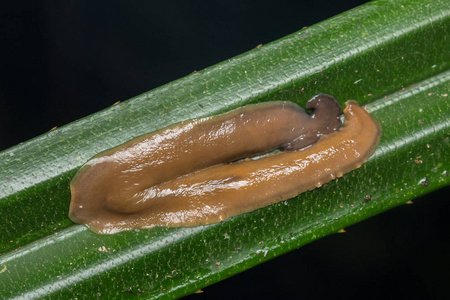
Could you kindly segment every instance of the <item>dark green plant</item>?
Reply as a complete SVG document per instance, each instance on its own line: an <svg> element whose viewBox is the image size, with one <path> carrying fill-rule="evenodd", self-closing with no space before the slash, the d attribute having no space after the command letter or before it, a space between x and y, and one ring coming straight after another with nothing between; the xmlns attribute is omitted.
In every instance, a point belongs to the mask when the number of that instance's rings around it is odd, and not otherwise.
<svg viewBox="0 0 450 300"><path fill-rule="evenodd" d="M101 296L109 299L133 295L151 298L166 296L173 298L185 295L355 223L449 184L449 155L450 102L448 95L450 75L448 38L450 31L450 4L446 1L421 1L374 1L264 46L146 93L48 133L0 153L0 252L0 291L2 296L59 297L86 297ZM285 100L304 105L307 100L318 93L332 94L343 104L348 99L357 99L382 124L383 136L375 155L362 167L320 188L297 197L214 225L180 229L164 228L128 232L110 236L96 235L80 225L74 225L67 217L70 194L68 184L80 166L92 156L103 150L116 146L134 137L186 119L212 115L249 103L274 100Z"/></svg>

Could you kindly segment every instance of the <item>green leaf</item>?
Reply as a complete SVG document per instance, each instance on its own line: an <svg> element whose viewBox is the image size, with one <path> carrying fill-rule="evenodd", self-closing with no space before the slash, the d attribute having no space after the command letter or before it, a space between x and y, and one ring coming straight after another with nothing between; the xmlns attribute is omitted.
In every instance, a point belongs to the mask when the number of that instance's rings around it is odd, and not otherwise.
<svg viewBox="0 0 450 300"><path fill-rule="evenodd" d="M450 103L448 95L450 81L448 37L450 33L450 6L448 1L421 1L374 1L274 42L146 93L48 133L0 153L0 252L0 292L7 297L89 297L120 298L137 294L150 298L165 296L173 298L185 295L355 223L449 184L449 149ZM212 225L192 228L161 228L128 232L110 236L96 235L80 225L73 224L67 217L70 199L69 182L80 166L96 153L120 144L134 137L186 119L212 115L249 103L274 100L293 101L303 106L309 98L318 93L333 94L342 104L348 99L357 99L382 124L383 134L380 145L372 158L362 167L320 188L283 202Z"/></svg>

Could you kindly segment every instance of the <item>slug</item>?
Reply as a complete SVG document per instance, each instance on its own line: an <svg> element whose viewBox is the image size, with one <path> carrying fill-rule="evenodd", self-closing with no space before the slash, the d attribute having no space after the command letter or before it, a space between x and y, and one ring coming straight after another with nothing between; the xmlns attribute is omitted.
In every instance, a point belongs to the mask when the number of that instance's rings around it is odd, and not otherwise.
<svg viewBox="0 0 450 300"><path fill-rule="evenodd" d="M339 104L329 95L319 95L309 101L306 108L314 108L314 114L308 115L303 109L289 102L271 102L247 106L215 117L187 121L138 138L96 156L83 166L71 182L71 200L69 216L75 222L84 224L97 233L110 234L135 228L195 226L220 222L232 216L251 211L294 196L302 192L313 189L360 166L371 156L379 140L381 130L377 122L355 102L348 102L345 111L345 126L341 128ZM277 148L283 151L255 160L249 159L232 162L238 159L268 152Z"/></svg>

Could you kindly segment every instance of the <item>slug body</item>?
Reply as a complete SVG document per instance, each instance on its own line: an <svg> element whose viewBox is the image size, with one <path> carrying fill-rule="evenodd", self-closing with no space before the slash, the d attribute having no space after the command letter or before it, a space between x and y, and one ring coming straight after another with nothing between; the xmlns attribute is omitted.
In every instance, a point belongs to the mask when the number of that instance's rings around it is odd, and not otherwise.
<svg viewBox="0 0 450 300"><path fill-rule="evenodd" d="M320 94L308 102L307 108L315 108L314 113L310 115L296 105L286 102L273 102L247 106L216 117L185 122L136 139L93 158L77 174L71 184L72 199L68 216L76 222L86 224L95 232L109 234L136 228L195 226L219 222L236 215L254 210L292 197L302 192L313 189L360 166L369 158L378 143L381 131L377 122L355 102L348 102L344 113L346 121L344 126L337 131L341 125L339 118L340 108L332 97ZM285 150L256 160L248 159L230 163L238 159L268 152L277 148Z"/></svg>

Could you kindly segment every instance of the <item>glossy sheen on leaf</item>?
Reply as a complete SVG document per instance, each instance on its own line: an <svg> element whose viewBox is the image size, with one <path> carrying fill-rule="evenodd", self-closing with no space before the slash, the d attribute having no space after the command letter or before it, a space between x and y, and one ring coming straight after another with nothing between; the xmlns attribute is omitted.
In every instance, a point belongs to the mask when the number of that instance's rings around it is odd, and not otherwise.
<svg viewBox="0 0 450 300"><path fill-rule="evenodd" d="M448 184L450 111L449 90L450 82L448 37L450 33L450 9L448 1L375 1L217 65L164 86L0 153L0 244L3 254L0 260L0 290L5 297L90 297L97 292L106 298L122 298L130 287L144 291L146 297L168 296L174 298L187 294L331 233ZM69 183L78 168L91 157L101 151L118 145L134 137L186 119L212 115L249 103L271 100L288 100L303 106L308 99L321 92L331 94L342 101L356 98L382 125L383 135L376 153L364 166L329 184L290 200L215 225L183 229L160 228L123 233L113 236L99 236L69 221L67 215L70 200ZM363 201L367 194L372 198L370 202ZM127 132L117 130L119 124Z"/></svg>

